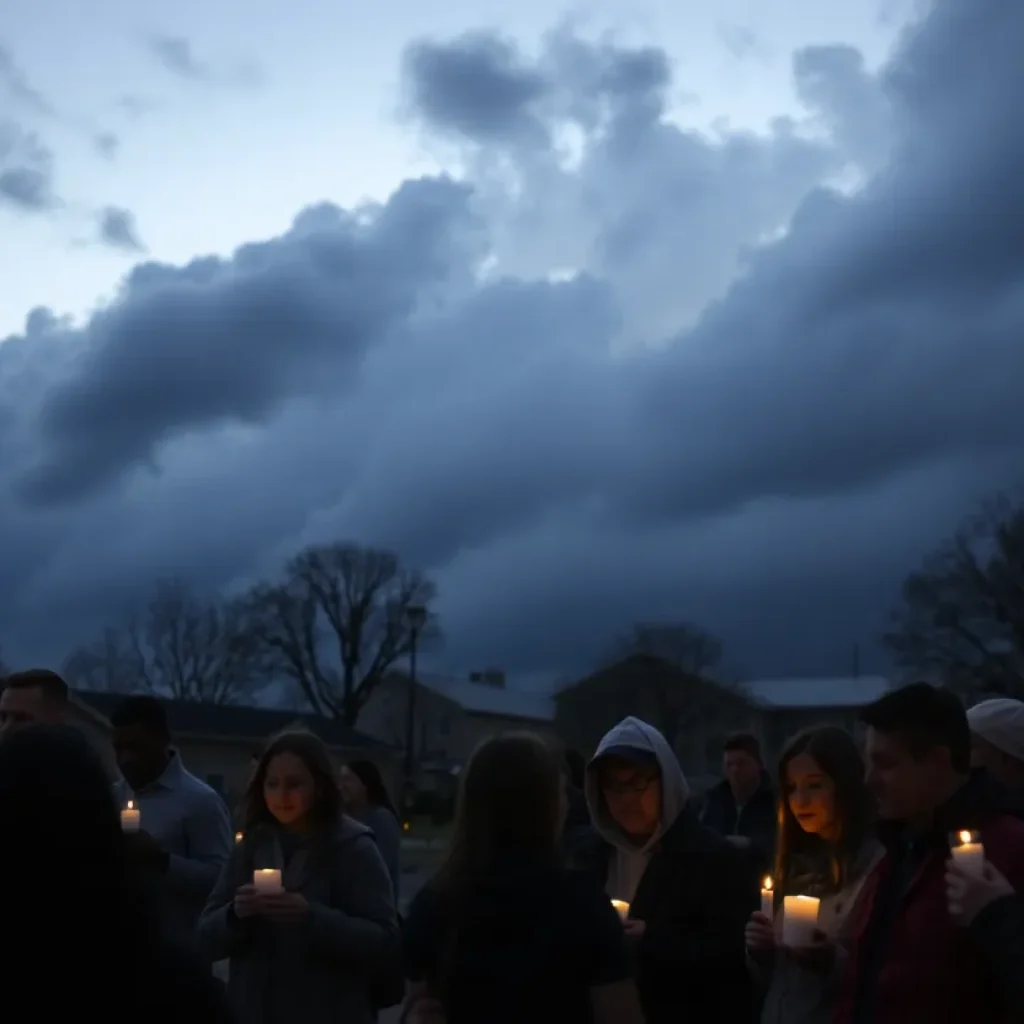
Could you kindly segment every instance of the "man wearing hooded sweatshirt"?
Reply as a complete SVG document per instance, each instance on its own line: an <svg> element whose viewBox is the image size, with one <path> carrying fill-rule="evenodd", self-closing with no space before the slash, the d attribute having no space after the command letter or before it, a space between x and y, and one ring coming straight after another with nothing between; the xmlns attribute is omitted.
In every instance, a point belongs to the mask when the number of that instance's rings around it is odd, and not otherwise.
<svg viewBox="0 0 1024 1024"><path fill-rule="evenodd" d="M580 849L578 863L598 874L610 899L630 904L624 927L635 948L637 982L647 1024L679 1024L680 1020L706 1024L748 1024L753 1015L753 995L745 964L744 927L749 914L758 907L759 896L741 852L700 823L689 805L689 788L674 753L660 732L645 722L629 716L605 735L588 767L585 790L595 832L592 843Z"/></svg>

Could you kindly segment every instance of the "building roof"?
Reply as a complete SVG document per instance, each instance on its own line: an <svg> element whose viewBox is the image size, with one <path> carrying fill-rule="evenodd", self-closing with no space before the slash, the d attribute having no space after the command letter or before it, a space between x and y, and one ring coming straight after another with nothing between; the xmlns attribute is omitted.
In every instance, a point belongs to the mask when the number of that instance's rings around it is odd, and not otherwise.
<svg viewBox="0 0 1024 1024"><path fill-rule="evenodd" d="M391 745L324 717L283 709L233 705L220 705L160 698L167 712L172 734L215 737L252 742L255 747L277 733L289 728L305 728L317 735L330 747L354 750L391 751ZM76 690L73 695L77 701L97 711L107 719L126 694L107 692L91 692Z"/></svg>
<svg viewBox="0 0 1024 1024"><path fill-rule="evenodd" d="M800 709L854 707L859 707L870 703L891 689L891 682L883 676L858 676L854 677L823 677L753 680L744 682L743 689L750 700L763 707Z"/></svg>
<svg viewBox="0 0 1024 1024"><path fill-rule="evenodd" d="M420 685L459 705L461 709L470 714L487 715L514 718L537 722L552 722L555 716L555 709L551 696L545 693L526 690L506 685L502 686L425 673L417 676Z"/></svg>

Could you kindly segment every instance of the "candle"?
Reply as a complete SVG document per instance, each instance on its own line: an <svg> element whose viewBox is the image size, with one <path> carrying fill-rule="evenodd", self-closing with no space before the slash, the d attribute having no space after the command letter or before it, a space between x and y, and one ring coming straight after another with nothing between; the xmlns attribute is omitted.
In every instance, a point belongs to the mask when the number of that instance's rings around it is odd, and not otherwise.
<svg viewBox="0 0 1024 1024"><path fill-rule="evenodd" d="M772 919L774 915L774 894L773 881L770 876L766 876L763 881L761 892L761 913Z"/></svg>
<svg viewBox="0 0 1024 1024"><path fill-rule="evenodd" d="M140 829L140 821L141 817L140 810L134 807L134 801L129 800L125 808L120 811L121 827L124 832L138 832Z"/></svg>
<svg viewBox="0 0 1024 1024"><path fill-rule="evenodd" d="M237 845L242 842L244 838L243 832L239 831L235 833L234 840Z"/></svg>
<svg viewBox="0 0 1024 1024"><path fill-rule="evenodd" d="M272 893L282 891L281 871L279 869L267 868L255 870L253 874L253 884L257 892L262 893Z"/></svg>
<svg viewBox="0 0 1024 1024"><path fill-rule="evenodd" d="M817 924L820 903L819 899L802 895L786 896L784 898L783 934L781 939L784 945L794 948L806 947L813 944L813 937Z"/></svg>
<svg viewBox="0 0 1024 1024"><path fill-rule="evenodd" d="M618 913L621 921L625 922L628 918L630 908L630 904L625 901L613 899L611 901L612 906Z"/></svg>
<svg viewBox="0 0 1024 1024"><path fill-rule="evenodd" d="M964 830L955 834L951 846L951 852L955 863L959 865L965 872L977 877L983 877L985 860L984 847L978 833Z"/></svg>

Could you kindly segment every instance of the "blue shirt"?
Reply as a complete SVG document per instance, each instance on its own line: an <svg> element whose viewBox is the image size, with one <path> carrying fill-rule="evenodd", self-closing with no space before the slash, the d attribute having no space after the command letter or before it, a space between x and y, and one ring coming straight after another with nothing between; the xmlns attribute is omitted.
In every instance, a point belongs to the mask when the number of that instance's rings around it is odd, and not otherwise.
<svg viewBox="0 0 1024 1024"><path fill-rule="evenodd" d="M123 782L118 785L122 806L131 798L140 812L140 828L151 835L169 856L167 871L160 878L159 895L168 931L190 936L194 933L199 915L232 849L233 840L229 813L224 801L214 790L185 769L176 750L172 750L166 770L153 782L133 794Z"/></svg>

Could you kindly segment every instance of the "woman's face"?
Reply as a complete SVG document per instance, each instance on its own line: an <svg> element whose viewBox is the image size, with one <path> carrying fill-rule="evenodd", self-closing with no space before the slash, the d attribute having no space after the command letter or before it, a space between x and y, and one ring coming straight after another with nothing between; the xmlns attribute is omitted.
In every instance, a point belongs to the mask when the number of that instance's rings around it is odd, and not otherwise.
<svg viewBox="0 0 1024 1024"><path fill-rule="evenodd" d="M360 778L346 766L341 769L340 778L340 786L344 805L348 808L359 810L365 807L368 801L368 794Z"/></svg>
<svg viewBox="0 0 1024 1024"><path fill-rule="evenodd" d="M806 832L828 838L836 832L835 788L833 780L823 772L815 760L809 754L800 754L789 760L786 770L786 784L788 805L801 828Z"/></svg>
<svg viewBox="0 0 1024 1024"><path fill-rule="evenodd" d="M292 753L283 752L274 756L268 764L263 786L264 798L268 809L277 822L286 827L300 826L305 822L313 805L315 789L314 779L303 761Z"/></svg>

